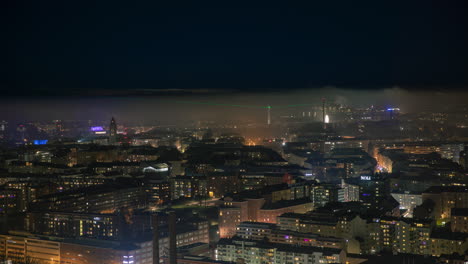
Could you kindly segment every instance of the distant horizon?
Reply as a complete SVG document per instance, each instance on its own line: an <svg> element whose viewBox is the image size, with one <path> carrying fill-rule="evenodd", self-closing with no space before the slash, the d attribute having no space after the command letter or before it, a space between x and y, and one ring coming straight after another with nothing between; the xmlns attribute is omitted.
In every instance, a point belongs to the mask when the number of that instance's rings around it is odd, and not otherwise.
<svg viewBox="0 0 468 264"><path fill-rule="evenodd" d="M292 108L283 108L287 105L293 105L299 109L307 109L311 106L320 106L324 97L328 103L339 104L354 107L368 107L372 106L386 108L399 107L402 112L437 111L468 111L468 92L456 91L445 92L423 91L410 91L396 87L379 90L359 90L341 89L333 87L324 87L320 89L310 90L304 89L300 90L267 92L247 92L228 90L206 90L196 93L186 90L166 90L162 93L147 91L142 94L129 95L125 94L110 96L106 95L70 96L52 96L22 97L21 100L4 98L0 99L0 110L3 114L0 119L21 120L68 119L106 119L111 116L115 116L125 120L159 120L163 122L174 120L193 120L203 118L221 119L226 118L241 119L245 117L256 119L263 119L264 114L262 109L272 105L273 115L297 111ZM245 105L249 107L236 107Z"/></svg>

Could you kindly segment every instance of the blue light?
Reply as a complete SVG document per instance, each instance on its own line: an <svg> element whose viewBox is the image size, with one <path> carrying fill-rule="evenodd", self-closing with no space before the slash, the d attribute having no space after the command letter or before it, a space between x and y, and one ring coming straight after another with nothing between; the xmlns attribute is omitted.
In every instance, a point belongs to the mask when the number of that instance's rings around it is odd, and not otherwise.
<svg viewBox="0 0 468 264"><path fill-rule="evenodd" d="M35 140L33 141L34 145L43 145L47 144L48 140Z"/></svg>

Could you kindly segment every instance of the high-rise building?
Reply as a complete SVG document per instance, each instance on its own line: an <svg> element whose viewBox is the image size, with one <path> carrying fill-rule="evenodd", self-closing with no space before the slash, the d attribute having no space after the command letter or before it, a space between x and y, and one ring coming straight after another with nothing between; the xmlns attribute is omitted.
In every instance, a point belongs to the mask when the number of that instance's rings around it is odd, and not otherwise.
<svg viewBox="0 0 468 264"><path fill-rule="evenodd" d="M116 144L117 140L117 125L115 120L114 117L112 117L109 128L109 144L112 145Z"/></svg>

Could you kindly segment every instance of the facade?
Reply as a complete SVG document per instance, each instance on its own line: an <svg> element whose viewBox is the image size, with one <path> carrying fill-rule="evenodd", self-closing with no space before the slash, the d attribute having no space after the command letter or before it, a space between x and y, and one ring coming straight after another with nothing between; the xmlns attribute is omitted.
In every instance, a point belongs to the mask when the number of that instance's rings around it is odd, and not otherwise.
<svg viewBox="0 0 468 264"><path fill-rule="evenodd" d="M281 244L249 240L235 238L233 239L221 239L218 244L216 255L217 260L254 264L269 263L275 264L292 263L314 264L325 263L345 263L346 259L346 254L344 250L332 248L310 247Z"/></svg>
<svg viewBox="0 0 468 264"><path fill-rule="evenodd" d="M405 216L410 217L412 217L414 208L422 204L422 195L420 194L404 193L391 193L392 197L401 205L399 205L400 209L406 210L405 215Z"/></svg>
<svg viewBox="0 0 468 264"><path fill-rule="evenodd" d="M252 222L242 222L237 226L236 231L236 236L245 239L261 240L267 237L271 234L272 229L274 229L276 225L268 223Z"/></svg>
<svg viewBox="0 0 468 264"><path fill-rule="evenodd" d="M310 196L312 201L313 202L315 207L320 207L326 205L327 203L334 202L340 202L344 201L344 194L343 189L342 189L337 186L333 184L318 184L314 186L311 186L311 192Z"/></svg>
<svg viewBox="0 0 468 264"><path fill-rule="evenodd" d="M13 261L17 261L21 262L29 260L42 262L54 264L61 264L60 252L61 248L61 243L59 242L41 239L39 238L22 236L0 235L0 254L5 258Z"/></svg>
<svg viewBox="0 0 468 264"><path fill-rule="evenodd" d="M21 191L16 189L0 189L0 215L3 214L8 214L20 212L23 209L20 194L21 196Z"/></svg>
<svg viewBox="0 0 468 264"><path fill-rule="evenodd" d="M207 182L206 177L198 176L176 176L171 180L172 184L172 199L187 198L200 197L204 197L208 195L207 188Z"/></svg>
<svg viewBox="0 0 468 264"><path fill-rule="evenodd" d="M293 245L322 247L333 248L343 248L344 246L343 239L330 237L326 237L311 233L299 232L279 229L277 225L273 224L254 222L243 222L237 227L236 236L237 237L250 240L268 240L269 242L276 243Z"/></svg>
<svg viewBox="0 0 468 264"><path fill-rule="evenodd" d="M246 199L242 201L236 201L229 198L225 198L222 205L219 209L219 223L220 237L232 237L236 232L236 227L242 222L248 221L270 223L277 223L277 217L285 213L291 212L304 213L313 209L313 204L308 198L296 200L283 200L271 204L266 202L264 198L250 199Z"/></svg>
<svg viewBox="0 0 468 264"><path fill-rule="evenodd" d="M20 261L30 260L34 262L56 264L153 264L153 248L151 235L143 238L137 241L133 240L122 240L118 241L98 239L78 239L48 236L34 235L30 233L16 232L9 235L0 235L0 256L7 260ZM209 243L209 225L207 221L192 221L194 225L190 227L184 226L186 228L178 227L176 236L177 248L199 243ZM160 247L160 257L168 257L169 239L167 229L162 229L160 235L159 243Z"/></svg>
<svg viewBox="0 0 468 264"><path fill-rule="evenodd" d="M240 185L239 176L232 174L224 174L220 175L217 173L212 173L207 176L207 185L208 193L209 197L214 198L212 197L220 198L224 195L228 193L236 192L240 190Z"/></svg>
<svg viewBox="0 0 468 264"><path fill-rule="evenodd" d="M123 228L124 218L123 216L109 214L105 215L101 214L90 214L51 212L47 213L37 212L28 212L25 219L25 229L31 233L44 234L63 237L85 237L101 239L116 239L123 234L121 234Z"/></svg>
<svg viewBox="0 0 468 264"><path fill-rule="evenodd" d="M408 253L422 255L430 255L430 234L432 226L430 221L423 221L405 220L407 219L398 221L395 227L394 244L394 252L403 253Z"/></svg>
<svg viewBox="0 0 468 264"><path fill-rule="evenodd" d="M98 213L111 213L120 208L126 207L139 208L146 205L145 193L142 187L120 184L104 184L85 188L75 189L38 198L33 205L36 209L50 211L75 212Z"/></svg>
<svg viewBox="0 0 468 264"><path fill-rule="evenodd" d="M170 182L164 180L147 178L146 180L145 178L145 191L147 195L148 202L148 206L155 206L163 204L168 202L171 200L172 190Z"/></svg>
<svg viewBox="0 0 468 264"><path fill-rule="evenodd" d="M361 201L360 200L360 189L359 185L345 182L345 180L342 180L342 187L344 195L343 200L345 202Z"/></svg>
<svg viewBox="0 0 468 264"><path fill-rule="evenodd" d="M452 208L451 211L451 221L450 219L451 228L452 232L457 232L468 233L468 208Z"/></svg>
<svg viewBox="0 0 468 264"><path fill-rule="evenodd" d="M451 255L455 253L462 255L466 255L468 248L468 233L460 233L450 232L446 230L439 230L441 231L436 231L431 234L430 241L430 245L431 255L436 256L447 255Z"/></svg>
<svg viewBox="0 0 468 264"><path fill-rule="evenodd" d="M430 199L435 203L434 208L434 216L436 220L445 221L449 221L451 214L451 208L468 208L468 187L464 186L433 186L423 192L422 197L423 201Z"/></svg>

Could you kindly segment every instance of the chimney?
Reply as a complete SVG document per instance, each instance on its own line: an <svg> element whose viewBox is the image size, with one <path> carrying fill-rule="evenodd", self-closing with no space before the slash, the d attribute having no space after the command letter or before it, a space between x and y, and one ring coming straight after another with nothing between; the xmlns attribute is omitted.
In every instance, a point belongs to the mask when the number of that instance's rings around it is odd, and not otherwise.
<svg viewBox="0 0 468 264"><path fill-rule="evenodd" d="M169 224L168 222L169 228L169 264L177 264L177 253L176 234L176 215L174 211L170 211L172 212L169 212Z"/></svg>
<svg viewBox="0 0 468 264"><path fill-rule="evenodd" d="M157 214L153 214L152 217L153 237L153 264L158 264L160 263L159 246L159 221L158 216Z"/></svg>

